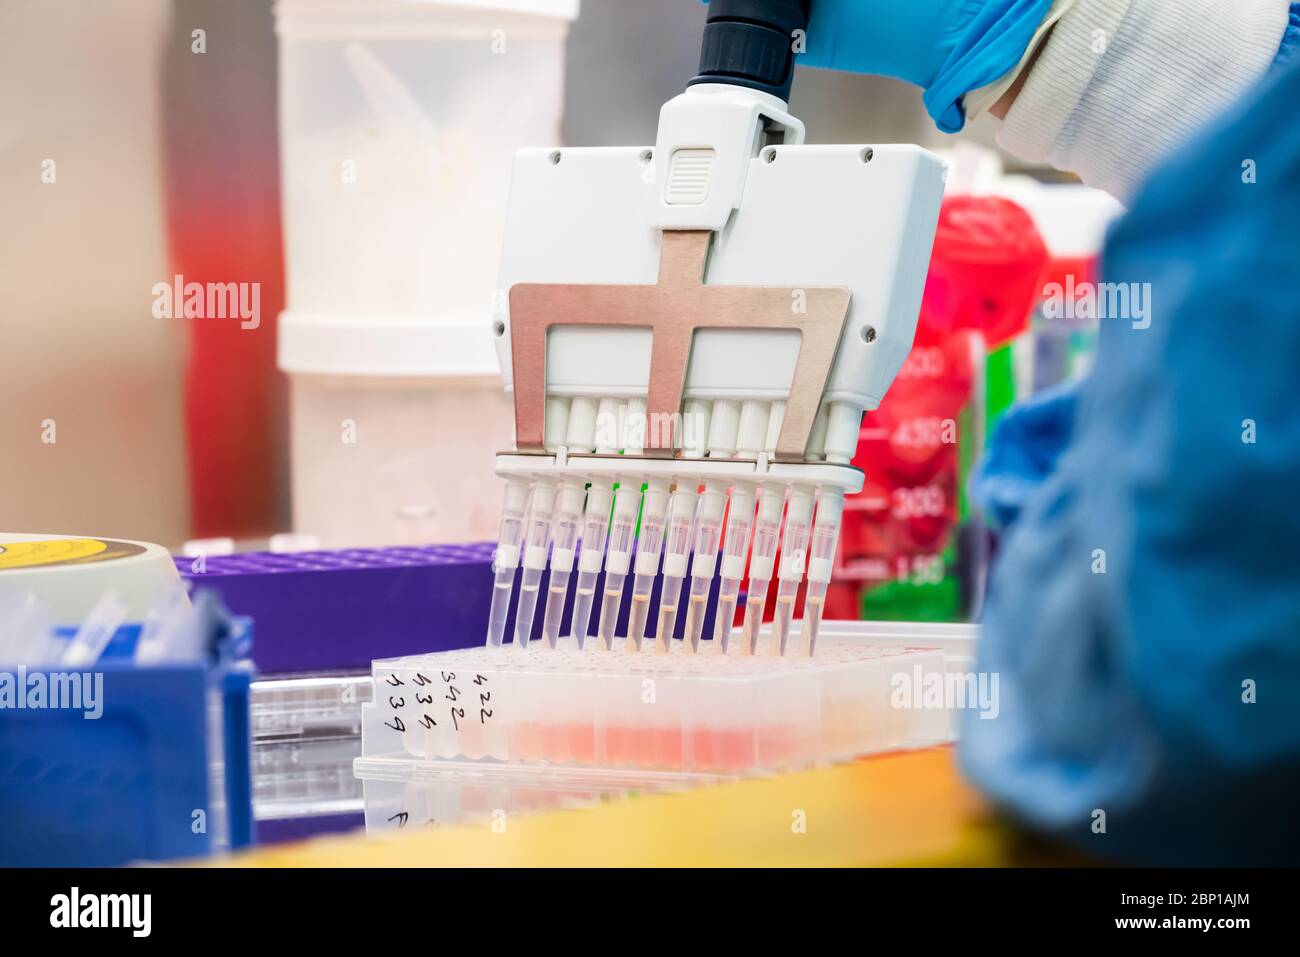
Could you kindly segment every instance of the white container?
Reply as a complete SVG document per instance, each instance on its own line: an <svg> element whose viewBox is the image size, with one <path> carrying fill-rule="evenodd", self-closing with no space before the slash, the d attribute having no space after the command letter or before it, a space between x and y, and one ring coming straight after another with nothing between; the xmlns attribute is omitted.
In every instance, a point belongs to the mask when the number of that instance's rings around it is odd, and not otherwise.
<svg viewBox="0 0 1300 957"><path fill-rule="evenodd" d="M326 548L480 540L494 537L499 521L499 484L492 472L495 453L511 445L513 412L497 378L468 380L370 375L324 376L291 373L291 450L294 529L314 535Z"/></svg>
<svg viewBox="0 0 1300 957"><path fill-rule="evenodd" d="M491 538L497 506L491 456L511 445L512 406L499 384L491 325L511 164L520 146L558 143L562 101L564 40L578 0L279 0L281 160L288 307L279 322L279 366L290 375L294 530L318 536L325 547Z"/></svg>

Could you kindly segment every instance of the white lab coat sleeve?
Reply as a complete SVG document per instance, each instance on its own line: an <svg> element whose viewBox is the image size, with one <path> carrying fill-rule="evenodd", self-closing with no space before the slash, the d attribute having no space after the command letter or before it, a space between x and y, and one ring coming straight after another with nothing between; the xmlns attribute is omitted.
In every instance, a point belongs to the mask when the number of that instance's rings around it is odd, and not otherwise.
<svg viewBox="0 0 1300 957"><path fill-rule="evenodd" d="M1000 145L1017 156L1076 173L1088 185L1105 189L1125 203L1157 162L1215 116L1266 73L1278 53L1288 22L1289 0L1078 0L1054 27L998 134Z"/></svg>

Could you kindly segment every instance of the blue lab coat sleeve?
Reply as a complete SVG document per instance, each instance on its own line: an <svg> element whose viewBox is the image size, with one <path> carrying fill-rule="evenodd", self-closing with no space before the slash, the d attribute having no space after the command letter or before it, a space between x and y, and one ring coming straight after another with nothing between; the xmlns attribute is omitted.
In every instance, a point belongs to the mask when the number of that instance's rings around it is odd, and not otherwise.
<svg viewBox="0 0 1300 957"><path fill-rule="evenodd" d="M1300 122L1300 62L1283 63L1254 91L1152 174L1108 240L1102 263L1103 282L1122 284L1130 299L1106 303L1095 370L1081 390L1069 442L1003 537L985 606L978 669L998 676L997 714L964 710L959 754L965 773L1010 814L1099 857L1171 863L1300 861Z"/></svg>

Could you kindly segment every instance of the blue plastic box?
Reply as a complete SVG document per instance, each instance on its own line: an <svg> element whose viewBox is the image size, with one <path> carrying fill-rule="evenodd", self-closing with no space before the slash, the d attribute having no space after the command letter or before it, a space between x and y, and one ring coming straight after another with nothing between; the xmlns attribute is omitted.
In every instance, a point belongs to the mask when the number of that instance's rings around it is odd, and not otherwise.
<svg viewBox="0 0 1300 957"><path fill-rule="evenodd" d="M250 772L249 695L251 672L238 665L206 668L203 664L138 667L125 660L103 660L78 672L103 678L97 690L82 700L82 708L16 707L13 698L0 711L0 866L111 866L140 861L204 856L220 846L241 847L253 842ZM63 672L53 669L0 668L15 681L21 674L30 688ZM102 713L96 718L87 717L91 696Z"/></svg>

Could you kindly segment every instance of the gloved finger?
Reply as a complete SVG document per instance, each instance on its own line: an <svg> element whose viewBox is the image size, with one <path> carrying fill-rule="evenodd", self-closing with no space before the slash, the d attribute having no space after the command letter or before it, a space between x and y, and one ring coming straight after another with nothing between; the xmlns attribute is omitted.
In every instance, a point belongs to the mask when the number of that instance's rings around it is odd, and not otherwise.
<svg viewBox="0 0 1300 957"><path fill-rule="evenodd" d="M1073 383L1049 391L1011 409L997 427L985 455L972 474L968 487L971 499L994 527L1006 528L1015 522L1027 502L1055 469L1058 460L1069 444L1075 422L1080 384Z"/></svg>
<svg viewBox="0 0 1300 957"><path fill-rule="evenodd" d="M971 18L984 0L911 0L904 6L880 0L818 0L812 5L806 39L806 49L796 60L800 66L893 77L923 88L929 85Z"/></svg>

